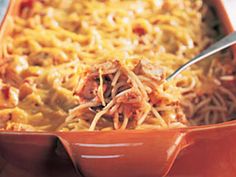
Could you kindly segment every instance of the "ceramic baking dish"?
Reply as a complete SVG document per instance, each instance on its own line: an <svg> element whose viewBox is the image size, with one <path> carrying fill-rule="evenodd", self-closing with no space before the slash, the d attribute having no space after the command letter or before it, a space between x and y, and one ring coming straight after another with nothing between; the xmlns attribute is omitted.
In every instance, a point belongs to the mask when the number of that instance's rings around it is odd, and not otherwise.
<svg viewBox="0 0 236 177"><path fill-rule="evenodd" d="M161 176L176 177L231 177L236 176L236 120L216 125L182 128L161 130L147 130L137 131L133 130L123 131L95 132L70 132L64 133L60 132L44 133L10 132L0 131L0 177L51 177L55 176L60 177L73 177L77 176L94 177L157 177ZM4 16L0 28L0 41L5 37L12 28L12 16L16 15L20 7L33 4L34 0L11 0L0 7L2 13L4 8L7 12ZM236 1L211 0L206 2L210 2L216 10L221 21L225 28L226 34L234 31L236 26L231 19L234 12L230 7L236 7ZM235 57L236 55L236 50L232 48Z"/></svg>

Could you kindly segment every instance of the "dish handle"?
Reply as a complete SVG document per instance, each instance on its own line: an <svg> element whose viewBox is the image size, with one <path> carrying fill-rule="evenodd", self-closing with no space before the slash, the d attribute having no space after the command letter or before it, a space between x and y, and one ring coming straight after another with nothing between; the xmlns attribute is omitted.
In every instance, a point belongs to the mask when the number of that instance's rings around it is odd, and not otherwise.
<svg viewBox="0 0 236 177"><path fill-rule="evenodd" d="M103 177L107 177L111 176L116 177L124 176L128 177L139 176L150 176L148 177L166 176L178 155L185 147L189 145L186 140L186 133L176 129L177 130L163 131L139 131L109 132L81 132L59 133L56 135L64 147L73 163L77 173L83 176Z"/></svg>

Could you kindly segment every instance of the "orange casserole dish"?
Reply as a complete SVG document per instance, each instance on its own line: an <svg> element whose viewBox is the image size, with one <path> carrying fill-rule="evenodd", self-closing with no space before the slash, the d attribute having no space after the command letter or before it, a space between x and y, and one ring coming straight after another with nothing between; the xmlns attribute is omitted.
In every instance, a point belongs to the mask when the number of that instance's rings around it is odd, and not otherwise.
<svg viewBox="0 0 236 177"><path fill-rule="evenodd" d="M12 176L16 177L25 176L89 176L108 177L112 176L116 177L125 176L170 176L194 176L219 177L223 176L228 177L236 176L236 151L234 147L236 144L235 140L236 132L236 120L215 125L208 125L204 126L159 130L145 130L139 131L133 130L101 132L63 132L41 133L2 131L0 133L0 151L2 158L0 158L0 176ZM12 15L17 15L17 12L22 4L34 3L30 0L11 0L8 11L1 25L0 36L0 40L5 36L12 27L9 18ZM233 25L227 12L227 8L223 0L212 0L212 3L216 9L220 18L226 29L227 33L234 31ZM235 57L236 50L232 48Z"/></svg>

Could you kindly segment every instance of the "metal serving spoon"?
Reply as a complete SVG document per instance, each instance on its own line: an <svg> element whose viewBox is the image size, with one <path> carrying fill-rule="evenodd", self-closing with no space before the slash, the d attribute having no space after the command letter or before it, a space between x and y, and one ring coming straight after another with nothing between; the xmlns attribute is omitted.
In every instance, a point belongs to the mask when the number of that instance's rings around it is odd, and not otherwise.
<svg viewBox="0 0 236 177"><path fill-rule="evenodd" d="M186 63L181 66L165 79L168 81L172 79L188 67L200 61L213 54L234 44L236 44L236 31L234 31L234 32L226 36L217 42L212 45L208 48L195 57L190 60Z"/></svg>

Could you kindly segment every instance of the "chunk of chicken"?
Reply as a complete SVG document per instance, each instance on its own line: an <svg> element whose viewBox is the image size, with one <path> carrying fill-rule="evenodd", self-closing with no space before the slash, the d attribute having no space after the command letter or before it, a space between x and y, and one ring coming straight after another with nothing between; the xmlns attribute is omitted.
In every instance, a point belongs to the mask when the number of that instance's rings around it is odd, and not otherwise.
<svg viewBox="0 0 236 177"><path fill-rule="evenodd" d="M17 86L22 82L21 73L27 69L28 67L28 63L26 57L15 57L11 60L10 60L6 68L5 69L5 77L9 83L13 84L11 85Z"/></svg>
<svg viewBox="0 0 236 177"><path fill-rule="evenodd" d="M165 73L164 73L163 69L159 68L161 67L156 64L157 63L152 63L147 60L140 60L138 64L135 66L134 70L135 74L140 75L144 75L149 78L152 79L159 84L160 84L164 81L165 77Z"/></svg>
<svg viewBox="0 0 236 177"><path fill-rule="evenodd" d="M8 85L2 84L0 87L0 108L9 108L14 107L18 104L19 100L18 98L19 94L19 90L15 88Z"/></svg>
<svg viewBox="0 0 236 177"><path fill-rule="evenodd" d="M98 101L101 99L98 95L98 89L100 84L99 69L102 73L102 77L103 83L102 85L103 93L111 86L111 80L109 79L109 75L115 73L118 69L119 64L116 60L115 62L107 62L98 65L93 68L90 68L85 75L85 77L81 79L80 83L75 92L75 96L76 95L80 97L80 102L92 101L93 100Z"/></svg>
<svg viewBox="0 0 236 177"><path fill-rule="evenodd" d="M116 102L122 106L124 112L127 116L127 117L131 118L131 117L135 119L138 118L139 111L143 108L143 98L141 94L138 90L134 89L129 89L123 92L118 95L117 96Z"/></svg>

